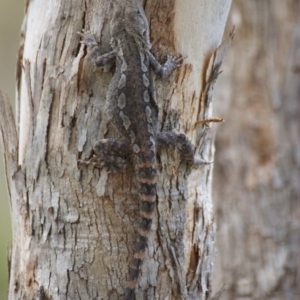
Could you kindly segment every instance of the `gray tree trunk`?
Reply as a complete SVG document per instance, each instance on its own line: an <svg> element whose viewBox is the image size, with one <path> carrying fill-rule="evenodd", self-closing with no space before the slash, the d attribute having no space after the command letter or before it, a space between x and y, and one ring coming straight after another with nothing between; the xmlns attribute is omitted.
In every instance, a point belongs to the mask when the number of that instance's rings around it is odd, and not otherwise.
<svg viewBox="0 0 300 300"><path fill-rule="evenodd" d="M299 79L300 61L300 12L299 1L290 0L282 1L236 0L233 4L229 20L237 26L235 41L224 66L224 71L217 86L215 107L221 117L225 118L226 126L220 126L216 139L216 156L214 174L214 198L216 202L217 236L217 245L218 253L215 272L215 285L217 289L225 283L228 288L221 299L227 300L241 299L300 300L300 258L299 254L300 244L300 131Z"/></svg>
<svg viewBox="0 0 300 300"><path fill-rule="evenodd" d="M112 73L95 69L86 57L86 50L79 42L80 38L77 32L84 28L95 32L103 53L110 49L109 24L113 1L93 0L86 2L78 0L57 0L49 2L37 0L27 3L25 20L23 25L17 77L17 127L6 98L1 94L0 126L10 187L13 240L10 271L9 299L119 299L124 292L129 261L132 256L138 209L135 180L131 170L121 173L108 174L105 169L100 170L78 164L78 159L89 158L94 142L104 137L116 137L116 132L108 122L104 110L107 89ZM159 177L157 191L157 211L153 226L153 233L148 243L147 254L136 291L136 299L208 299L211 294L212 268L214 257L214 226L211 193L212 165L206 165L197 169L188 169L179 159L178 153L168 149L159 155ZM163 60L169 52L180 53L187 57L182 67L166 80L162 81L155 80L160 116L160 130L176 129L186 132L194 143L196 152L208 161L213 159L212 133L209 125L198 123L202 118L210 118L212 109L211 94L220 64L228 47L226 43L220 50L216 50L221 41L231 0L190 1L188 5L182 1L153 1L146 2L146 13L150 21L152 51L159 60Z"/></svg>

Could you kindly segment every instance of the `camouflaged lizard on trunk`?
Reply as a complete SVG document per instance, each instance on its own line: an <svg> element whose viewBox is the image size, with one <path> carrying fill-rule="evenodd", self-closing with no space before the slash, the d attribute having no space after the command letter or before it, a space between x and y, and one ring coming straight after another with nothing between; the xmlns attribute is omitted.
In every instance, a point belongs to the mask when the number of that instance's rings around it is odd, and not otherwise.
<svg viewBox="0 0 300 300"><path fill-rule="evenodd" d="M97 142L94 146L95 157L83 163L89 163L115 171L125 169L127 164L126 157L131 156L138 185L138 200L140 204L140 220L134 250L134 255L129 266L129 277L125 300L133 299L134 291L144 257L153 217L156 200L156 185L157 177L156 154L159 149L171 145L179 148L183 160L190 164L202 164L202 160L194 157L192 146L185 134L176 132L157 132L158 107L156 103L156 97L151 75L151 69L162 78L166 77L177 67L181 64L182 60L180 56L168 56L167 61L162 67L150 52L149 29L147 18L139 0L129 0L120 2L115 6L112 20L110 24L111 42L112 51L101 55L94 35L87 31L80 33L83 38L82 42L87 46L88 53L94 64L99 67L115 60L115 73L110 83L107 95L107 114L110 120L121 135L123 139L104 139Z"/></svg>

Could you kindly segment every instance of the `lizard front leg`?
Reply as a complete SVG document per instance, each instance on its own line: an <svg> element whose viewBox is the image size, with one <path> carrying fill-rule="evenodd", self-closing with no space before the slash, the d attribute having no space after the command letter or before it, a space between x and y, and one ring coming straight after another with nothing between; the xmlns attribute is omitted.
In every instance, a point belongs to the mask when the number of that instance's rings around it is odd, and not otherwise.
<svg viewBox="0 0 300 300"><path fill-rule="evenodd" d="M156 59L149 50L148 52L147 50L148 58L149 56L150 65L153 70L156 74L162 78L169 76L174 69L180 66L183 60L183 59L180 55L176 56L172 57L174 56L168 55L168 57L167 62L162 66Z"/></svg>
<svg viewBox="0 0 300 300"><path fill-rule="evenodd" d="M99 47L97 42L93 34L89 31L82 30L82 32L78 32L78 33L82 38L82 39L81 43L86 45L87 47L88 55L90 56L91 60L95 66L100 67L101 67L112 62L116 57L116 53L114 50L107 53L101 55Z"/></svg>

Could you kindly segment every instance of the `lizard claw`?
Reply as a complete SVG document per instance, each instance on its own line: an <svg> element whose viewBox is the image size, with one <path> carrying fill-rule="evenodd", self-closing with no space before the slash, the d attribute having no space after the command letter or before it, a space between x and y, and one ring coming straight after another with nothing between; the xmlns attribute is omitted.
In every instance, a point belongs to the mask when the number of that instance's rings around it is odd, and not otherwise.
<svg viewBox="0 0 300 300"><path fill-rule="evenodd" d="M181 65L183 61L186 57L182 57L181 55L171 56L173 55L167 55L167 63L171 64L174 67L172 68L180 67L180 65Z"/></svg>
<svg viewBox="0 0 300 300"><path fill-rule="evenodd" d="M175 62L176 62L178 68L182 63L183 61L186 57L183 57L180 55L178 55L174 57Z"/></svg>
<svg viewBox="0 0 300 300"><path fill-rule="evenodd" d="M82 29L82 31L81 32L77 32L77 34L83 39L79 42L82 44L86 44L84 45L90 46L97 45L97 43L93 33L92 32L88 30Z"/></svg>

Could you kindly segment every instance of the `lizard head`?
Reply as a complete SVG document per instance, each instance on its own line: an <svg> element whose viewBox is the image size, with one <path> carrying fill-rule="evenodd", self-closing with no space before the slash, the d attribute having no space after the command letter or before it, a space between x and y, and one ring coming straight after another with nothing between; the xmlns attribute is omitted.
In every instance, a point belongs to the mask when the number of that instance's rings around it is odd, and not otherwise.
<svg viewBox="0 0 300 300"><path fill-rule="evenodd" d="M125 31L134 38L136 42L145 48L150 50L151 46L149 35L149 28L148 21L143 8L139 0L123 0L116 2L114 9L113 17L111 21L110 27L111 35L114 39L118 39L118 35Z"/></svg>

